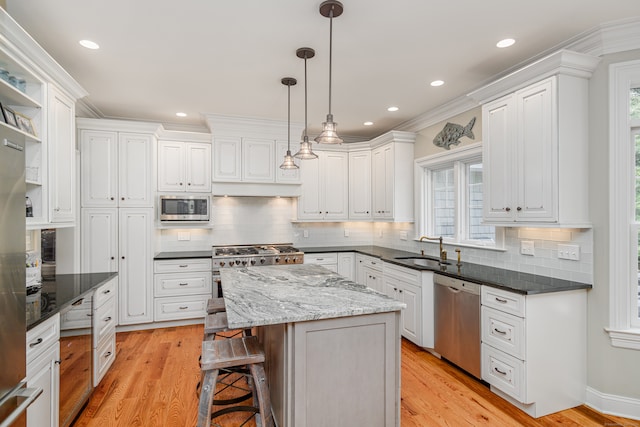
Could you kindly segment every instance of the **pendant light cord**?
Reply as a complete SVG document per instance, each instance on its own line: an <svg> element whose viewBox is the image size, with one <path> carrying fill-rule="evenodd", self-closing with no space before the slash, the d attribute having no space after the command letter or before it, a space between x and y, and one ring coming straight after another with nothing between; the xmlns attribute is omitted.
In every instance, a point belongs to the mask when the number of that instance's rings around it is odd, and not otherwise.
<svg viewBox="0 0 640 427"><path fill-rule="evenodd" d="M287 154L291 153L290 152L290 109L291 111L290 104L290 91L291 85L287 83L288 91L288 137Z"/></svg>
<svg viewBox="0 0 640 427"><path fill-rule="evenodd" d="M331 107L332 85L332 30L333 10L334 6L331 6L330 15L329 14L330 22L330 44L329 49L330 47L329 58L329 115L331 115Z"/></svg>
<svg viewBox="0 0 640 427"><path fill-rule="evenodd" d="M304 58L305 72L304 70L305 84L304 92L305 102L305 122L304 133L304 137L307 137L307 129L308 125L307 116L307 55L305 52Z"/></svg>

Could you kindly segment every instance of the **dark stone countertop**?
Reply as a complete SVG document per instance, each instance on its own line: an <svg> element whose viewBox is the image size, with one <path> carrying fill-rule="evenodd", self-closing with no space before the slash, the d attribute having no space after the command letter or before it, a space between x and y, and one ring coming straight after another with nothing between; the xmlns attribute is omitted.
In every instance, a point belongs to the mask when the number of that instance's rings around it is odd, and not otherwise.
<svg viewBox="0 0 640 427"><path fill-rule="evenodd" d="M40 314L27 319L27 331L48 319L82 297L85 296L97 288L118 275L118 273L108 273L59 274L51 278L43 278L41 292Z"/></svg>
<svg viewBox="0 0 640 427"><path fill-rule="evenodd" d="M212 250L207 251L190 251L168 252L162 252L158 253L154 256L154 260L169 260L173 259L196 258L212 258Z"/></svg>

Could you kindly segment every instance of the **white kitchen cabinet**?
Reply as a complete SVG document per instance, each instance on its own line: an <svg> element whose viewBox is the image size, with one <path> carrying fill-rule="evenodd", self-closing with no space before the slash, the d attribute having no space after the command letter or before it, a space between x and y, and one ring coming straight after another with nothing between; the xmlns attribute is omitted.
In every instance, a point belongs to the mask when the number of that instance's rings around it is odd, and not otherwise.
<svg viewBox="0 0 640 427"><path fill-rule="evenodd" d="M27 388L42 388L43 392L27 409L27 427L57 427L59 423L59 376L60 364L59 329L59 315L56 315L27 332Z"/></svg>
<svg viewBox="0 0 640 427"><path fill-rule="evenodd" d="M275 169L280 167L276 166L275 154L275 149L274 142L269 140L264 140L244 138L242 142L242 180L245 182L275 182Z"/></svg>
<svg viewBox="0 0 640 427"><path fill-rule="evenodd" d="M93 324L93 386L97 387L108 370L114 362L116 357L115 344L115 329L118 322L117 317L117 296L118 278L115 277L95 290L93 301L94 305L92 318Z"/></svg>
<svg viewBox="0 0 640 427"><path fill-rule="evenodd" d="M365 255L359 253L355 255L356 277L355 281L360 284L364 285L379 292L384 293L383 282L383 262L378 258Z"/></svg>
<svg viewBox="0 0 640 427"><path fill-rule="evenodd" d="M202 319L206 314L206 304L213 294L211 269L212 265L211 259L199 258L188 259L160 260L154 261L154 321L194 319Z"/></svg>
<svg viewBox="0 0 640 427"><path fill-rule="evenodd" d="M337 272L341 275L354 282L356 278L355 269L355 252L337 252Z"/></svg>
<svg viewBox="0 0 640 427"><path fill-rule="evenodd" d="M371 191L372 186L371 181L372 177L371 172L371 150L370 149L359 151L349 153L349 219L358 220L369 220L372 218Z"/></svg>
<svg viewBox="0 0 640 427"><path fill-rule="evenodd" d="M481 359L482 379L490 384L493 391L533 417L538 417L580 405L584 402L586 386L586 290L524 295L482 285L481 292Z"/></svg>
<svg viewBox="0 0 640 427"><path fill-rule="evenodd" d="M420 285L420 272L402 268L385 263L383 279L383 292L393 298L406 304L406 308L402 312L401 318L402 330L402 336L418 345L423 346L422 339L422 289ZM406 280L408 274L412 281Z"/></svg>
<svg viewBox="0 0 640 427"><path fill-rule="evenodd" d="M406 132L399 132L393 131L371 141L372 148L372 213L373 219L400 222L408 222L413 221L413 185L414 181L413 172L413 163L414 157L413 144L415 140L415 134Z"/></svg>
<svg viewBox="0 0 640 427"><path fill-rule="evenodd" d="M348 153L344 152L322 151L317 151L318 159L304 161L300 166L302 186L302 194L298 200L298 220L348 220L348 176L349 172L348 163Z"/></svg>
<svg viewBox="0 0 640 427"><path fill-rule="evenodd" d="M118 241L119 232L118 225L118 209L114 208L82 208L81 225L81 270L83 273L116 272L119 270Z"/></svg>
<svg viewBox="0 0 640 427"><path fill-rule="evenodd" d="M75 202L76 187L75 124L75 101L50 84L48 92L49 98L48 112L49 176L50 217L52 223L72 223L76 221Z"/></svg>
<svg viewBox="0 0 640 427"><path fill-rule="evenodd" d="M158 159L157 163L158 177L158 191L163 192L211 192L211 145L206 143L194 142L166 141L158 141Z"/></svg>
<svg viewBox="0 0 640 427"><path fill-rule="evenodd" d="M242 139L239 137L215 137L213 143L213 165L213 180L221 182L240 182L242 179Z"/></svg>
<svg viewBox="0 0 640 427"><path fill-rule="evenodd" d="M152 159L154 136L149 134L82 129L80 133L81 145L81 201L82 207L153 207Z"/></svg>
<svg viewBox="0 0 640 427"><path fill-rule="evenodd" d="M484 221L495 225L519 226L589 227L588 190L589 175L588 164L588 105L589 79L600 58L564 50L555 53L525 68L475 91L470 96L482 103ZM532 80L533 75L538 76L538 81Z"/></svg>
<svg viewBox="0 0 640 427"><path fill-rule="evenodd" d="M314 264L321 265L326 268L334 272L338 273L338 258L337 253L333 252L328 253L322 253L304 254L304 264Z"/></svg>

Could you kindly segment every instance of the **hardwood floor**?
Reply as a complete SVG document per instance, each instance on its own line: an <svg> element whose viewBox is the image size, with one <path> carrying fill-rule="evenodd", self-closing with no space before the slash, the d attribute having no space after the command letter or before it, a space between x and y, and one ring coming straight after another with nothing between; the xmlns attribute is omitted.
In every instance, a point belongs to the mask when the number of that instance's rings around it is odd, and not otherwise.
<svg viewBox="0 0 640 427"><path fill-rule="evenodd" d="M195 425L197 410L196 385L200 378L198 359L203 330L202 325L121 333L117 334L117 360L92 396L86 407L74 425L79 426L153 426L174 427ZM402 389L401 422L402 427L459 426L609 426L640 427L640 421L605 415L583 406L535 419L530 417L491 392L485 385L456 368L403 339L402 346ZM218 423L226 427L239 426L245 418L230 418ZM251 420L246 426L256 426Z"/></svg>

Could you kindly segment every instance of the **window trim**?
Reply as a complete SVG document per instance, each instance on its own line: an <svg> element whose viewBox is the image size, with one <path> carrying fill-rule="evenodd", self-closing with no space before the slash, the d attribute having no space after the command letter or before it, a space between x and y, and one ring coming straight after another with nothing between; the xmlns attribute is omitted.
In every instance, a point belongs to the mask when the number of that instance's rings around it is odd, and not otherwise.
<svg viewBox="0 0 640 427"><path fill-rule="evenodd" d="M426 235L431 223L427 215L432 204L432 200L425 200L425 191L430 184L430 174L425 173L426 169L430 171L454 164L454 173L458 174L456 163L461 162L465 163L482 160L482 141L460 147L454 150L434 154L416 159L414 163L415 214L417 236ZM496 227L495 244L482 244L478 241L462 240L460 235L464 235L461 227L467 227L465 218L457 224L456 239L444 239L445 243L466 247L480 248L494 250L503 250L504 239L502 237L502 231L500 227ZM460 193L459 186L456 186L456 218L461 217L458 208L465 195Z"/></svg>
<svg viewBox="0 0 640 427"><path fill-rule="evenodd" d="M632 319L633 290L637 284L637 278L632 277L634 257L630 254L635 244L631 238L632 224L635 220L635 204L630 196L635 190L635 155L633 146L630 142L631 130L634 124L630 119L629 102L630 88L640 86L640 60L611 64L609 68L610 114L609 175L609 297L609 327L604 329L608 332L613 346L640 350L640 328L634 326Z"/></svg>

